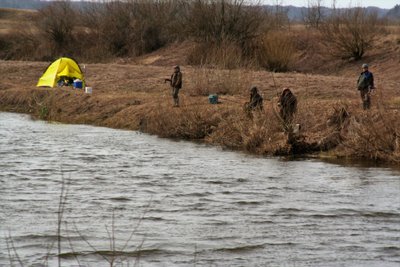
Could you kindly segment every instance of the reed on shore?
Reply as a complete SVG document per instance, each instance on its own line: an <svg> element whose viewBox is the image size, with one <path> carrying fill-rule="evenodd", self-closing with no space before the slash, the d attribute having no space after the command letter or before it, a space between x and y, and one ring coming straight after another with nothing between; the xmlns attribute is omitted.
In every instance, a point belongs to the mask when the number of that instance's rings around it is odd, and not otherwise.
<svg viewBox="0 0 400 267"><path fill-rule="evenodd" d="M93 94L86 94L81 90L75 90L70 87L52 88L33 88L29 86L0 90L0 110L27 113L39 119L69 123L81 123L123 129L136 130L162 137L201 141L226 148L262 155L277 155L282 156L305 155L357 158L396 163L400 161L399 144L400 124L398 120L399 104L396 99L384 94L383 89L373 97L373 108L367 111L362 110L361 101L355 89L345 87L340 91L328 91L324 88L314 88L318 83L318 76L308 76L300 74L274 74L275 86L269 72L237 72L237 87L233 86L231 75L225 75L226 71L215 71L208 79L217 78L220 85L210 84L211 92L219 88L226 88L220 95L219 104L209 104L207 95L201 91L196 77L204 75L205 69L184 68L187 79L186 86L181 93L181 108L173 108L169 88L158 81L153 84L148 84L141 90L123 87L110 89L114 80L99 83L94 86ZM295 145L289 141L288 133L279 116L276 96L282 85L295 78L299 84L292 88L299 101L298 110L292 123L302 126ZM264 99L264 110L253 112L250 117L243 109L244 104L248 99L248 89L255 76L260 81L266 78L264 85L260 86ZM169 71L165 68L155 69L147 79L151 80ZM325 85L335 84L340 80L345 84L341 77L326 79ZM15 70L15 64L10 64L10 69ZM96 65L94 69L104 67ZM114 72L119 73L119 66Z"/></svg>

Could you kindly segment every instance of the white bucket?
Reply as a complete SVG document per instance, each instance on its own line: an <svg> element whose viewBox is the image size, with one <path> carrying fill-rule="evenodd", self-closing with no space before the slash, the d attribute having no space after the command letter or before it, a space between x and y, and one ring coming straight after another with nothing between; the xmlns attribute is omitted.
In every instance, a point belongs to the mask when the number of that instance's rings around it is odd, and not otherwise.
<svg viewBox="0 0 400 267"><path fill-rule="evenodd" d="M85 93L92 94L92 87L85 87Z"/></svg>

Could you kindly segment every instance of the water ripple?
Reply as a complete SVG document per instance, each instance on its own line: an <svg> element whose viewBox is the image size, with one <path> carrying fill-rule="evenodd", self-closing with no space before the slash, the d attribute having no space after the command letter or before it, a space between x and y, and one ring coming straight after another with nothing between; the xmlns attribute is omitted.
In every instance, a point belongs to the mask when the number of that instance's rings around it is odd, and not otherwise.
<svg viewBox="0 0 400 267"><path fill-rule="evenodd" d="M21 259L28 266L39 266L48 260L49 266L56 266L57 217L62 181L67 181L66 191L67 195L61 228L62 256L63 266L77 266L76 257L88 266L110 266L103 257L117 256L131 265L137 260L144 266L361 266L398 267L400 260L400 172L384 168L336 165L308 159L292 161L256 157L193 143L171 141L133 132L81 125L66 125L32 121L26 116L0 112L0 266L8 266L10 261L7 249L11 237ZM115 244L115 249L110 249L110 244Z"/></svg>

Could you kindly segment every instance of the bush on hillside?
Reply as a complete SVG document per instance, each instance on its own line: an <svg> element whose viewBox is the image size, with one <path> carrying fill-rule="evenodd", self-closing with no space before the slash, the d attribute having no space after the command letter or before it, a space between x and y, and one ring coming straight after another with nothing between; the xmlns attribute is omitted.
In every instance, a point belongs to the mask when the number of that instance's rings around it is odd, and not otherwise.
<svg viewBox="0 0 400 267"><path fill-rule="evenodd" d="M179 10L179 2L175 0L167 1L155 1L134 0L127 2L112 2L90 5L82 12L83 26L87 29L86 34L92 38L94 42L112 55L117 57L136 56L151 52L164 46L177 38L174 27L177 23Z"/></svg>
<svg viewBox="0 0 400 267"><path fill-rule="evenodd" d="M190 36L196 39L197 41L221 43L227 40L236 41L234 42L242 43L255 38L259 32L261 26L263 22L263 13L260 7L250 6L245 5L245 0L221 0L215 1L199 0L193 2L189 8L186 20L186 30Z"/></svg>
<svg viewBox="0 0 400 267"><path fill-rule="evenodd" d="M19 36L29 36L17 34L14 39L18 41L18 45L8 40L3 40L0 45L6 49L1 56L8 59L19 58L16 53L31 53L31 59L53 59L60 56L71 56L80 60L101 62L117 57L134 57L149 53L176 41L193 40L197 43L197 47L188 55L188 63L195 65L205 65L230 69L258 65L256 52L259 48L257 41L260 35L264 35L273 27L282 27L282 14L263 9L261 5L254 5L244 0L219 0L215 1L203 0L192 1L172 0L161 1L149 0L130 0L128 1L108 1L88 3L78 8L69 1L54 1L40 10L33 23L35 27L26 42L19 42Z"/></svg>
<svg viewBox="0 0 400 267"><path fill-rule="evenodd" d="M400 145L400 125L398 121L396 113L388 110L382 109L384 110L374 111L370 114L362 114L355 120L353 120L349 128L349 133L344 143L344 145L349 154L361 158L376 160L385 160L389 159L394 162L399 162L400 148L399 143Z"/></svg>
<svg viewBox="0 0 400 267"><path fill-rule="evenodd" d="M323 10L324 10L323 6L322 5L322 0L308 0L308 4L307 8L304 13L302 11L303 19L304 23L309 27L318 29L321 24L323 21L325 15Z"/></svg>
<svg viewBox="0 0 400 267"><path fill-rule="evenodd" d="M225 68L234 68L249 64L249 59L254 55L251 50L253 43L262 32L267 13L259 6L246 5L245 0L221 0L215 1L199 0L188 4L185 20L186 24L185 29L187 36L195 40L198 45L189 56L188 60L191 64L206 65L213 65Z"/></svg>
<svg viewBox="0 0 400 267"><path fill-rule="evenodd" d="M39 31L40 38L42 41L47 41L51 49L52 55L70 54L73 50L73 45L75 42L73 32L76 25L76 13L72 6L70 2L66 1L61 1L57 2L54 2L48 5L39 11L37 23L37 27Z"/></svg>
<svg viewBox="0 0 400 267"><path fill-rule="evenodd" d="M31 25L26 26L26 21L35 21L34 13L23 11L19 15L19 12L6 10L8 11L1 10L0 13L7 14L8 19L13 20L13 15L18 17L17 23L13 23L12 31L7 31L4 33L0 34L0 58L8 60L32 60L32 58L36 59L42 55L42 51L38 48L40 44L40 41Z"/></svg>
<svg viewBox="0 0 400 267"><path fill-rule="evenodd" d="M325 44L330 48L334 56L344 59L353 59L358 60L362 58L367 50L372 47L374 41L379 31L377 12L371 13L365 8L353 8L351 9L347 9L343 11L336 10L325 22L320 28Z"/></svg>
<svg viewBox="0 0 400 267"><path fill-rule="evenodd" d="M2 35L0 35L0 58L7 60L32 60L32 57L41 56L40 52L37 48L39 45L39 41L27 32L22 31L18 31Z"/></svg>
<svg viewBox="0 0 400 267"><path fill-rule="evenodd" d="M296 51L294 43L290 35L281 32L275 31L267 34L262 38L262 42L261 47L260 56L258 57L260 61L260 65L271 71L278 72L285 72L289 70L290 65L294 59Z"/></svg>

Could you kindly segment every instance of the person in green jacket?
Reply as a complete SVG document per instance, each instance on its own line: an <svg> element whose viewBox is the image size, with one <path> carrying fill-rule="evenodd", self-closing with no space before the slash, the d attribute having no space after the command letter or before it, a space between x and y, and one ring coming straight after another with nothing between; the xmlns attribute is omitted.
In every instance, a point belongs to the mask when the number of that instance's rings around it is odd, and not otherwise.
<svg viewBox="0 0 400 267"><path fill-rule="evenodd" d="M365 110L370 109L371 101L371 91L375 89L374 84L374 78L372 73L368 70L368 65L363 63L362 67L362 71L363 70L360 75L357 82L357 87L360 92L360 94L363 104L363 109Z"/></svg>

